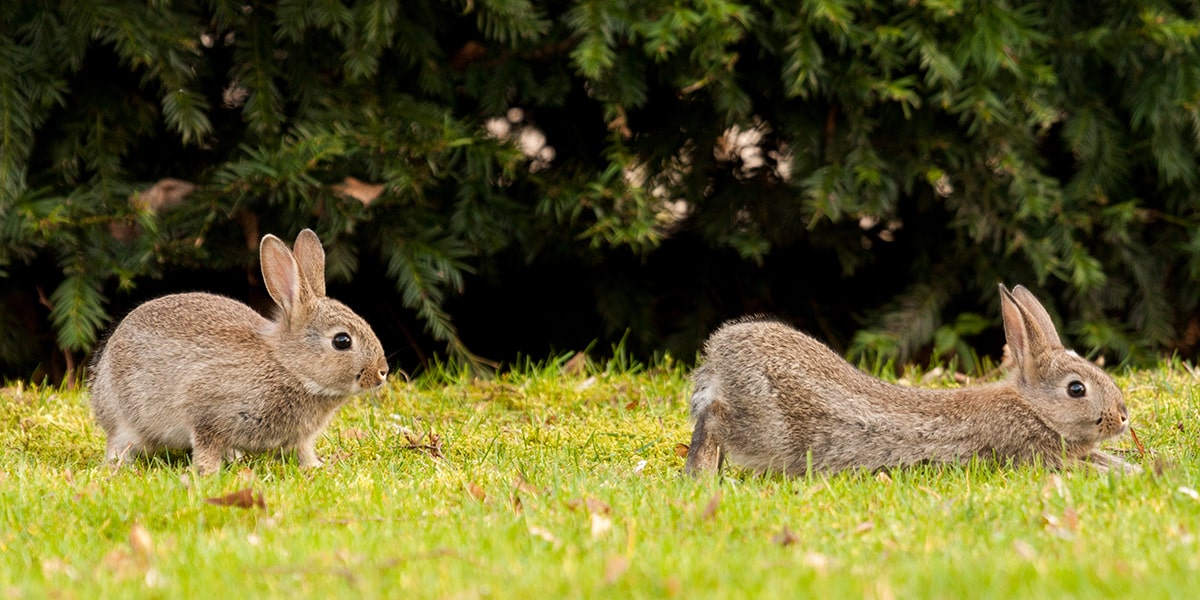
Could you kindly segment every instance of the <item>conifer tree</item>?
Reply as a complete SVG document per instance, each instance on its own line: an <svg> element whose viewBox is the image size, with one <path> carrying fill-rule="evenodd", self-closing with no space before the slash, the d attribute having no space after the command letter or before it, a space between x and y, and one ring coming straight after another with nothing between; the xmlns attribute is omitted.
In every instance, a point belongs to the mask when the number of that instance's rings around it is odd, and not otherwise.
<svg viewBox="0 0 1200 600"><path fill-rule="evenodd" d="M328 247L331 277L349 283L366 261L382 265L395 296L456 359L473 360L446 306L475 272L502 280L521 267L496 257L564 261L597 282L596 310L614 332L631 329L639 348L692 349L715 322L745 309L765 308L806 324L859 356L911 358L922 352L970 358L969 340L995 323L995 282L1027 282L1070 317L1072 339L1122 358L1166 350L1193 354L1200 345L1200 7L1187 2L906 2L902 3L609 0L447 0L246 3L226 1L44 3L12 0L0 14L0 358L6 376L44 360L51 348L78 363L112 321L109 301L181 272L249 268L257 235L315 225ZM660 261L697 279L684 306L663 308L675 290L595 267L628 256L635 267ZM682 239L703 247L712 272L664 252ZM811 308L783 295L799 279L816 302ZM750 273L734 287L721 280L733 271ZM859 330L852 340L837 333L852 322Z"/></svg>

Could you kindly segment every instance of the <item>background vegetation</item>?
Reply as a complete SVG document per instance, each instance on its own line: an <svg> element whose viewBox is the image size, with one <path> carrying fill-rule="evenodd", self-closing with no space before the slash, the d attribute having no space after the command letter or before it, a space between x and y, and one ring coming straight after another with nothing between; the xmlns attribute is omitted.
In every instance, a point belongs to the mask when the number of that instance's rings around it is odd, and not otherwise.
<svg viewBox="0 0 1200 600"><path fill-rule="evenodd" d="M434 0L268 3L106 0L66 4L12 0L0 19L0 376L60 376L81 362L106 327L139 300L168 291L203 288L263 303L253 252L258 236L314 226L328 245L333 289L372 321L404 369L437 353L505 359L629 334L628 347L644 356L667 349L689 360L703 336L721 320L748 311L775 312L859 357L972 357L969 342L997 349L996 327L996 281L1033 285L1066 320L1072 341L1122 360L1171 351L1194 357L1200 344L1200 6L1193 2L841 2L580 0L565 2Z"/></svg>
<svg viewBox="0 0 1200 600"><path fill-rule="evenodd" d="M0 594L6 598L187 597L360 597L364 598L593 597L1085 598L1174 597L1200 584L1196 526L1200 519L1200 471L1196 448L1200 385L1196 371L1180 361L1118 376L1145 455L1125 435L1106 447L1147 468L1129 476L970 464L781 479L732 470L721 483L682 478L678 444L688 442L686 367L665 362L649 369L617 363L592 367L562 360L539 366L523 365L485 380L434 370L408 384L397 377L375 396L358 398L343 409L316 445L327 464L321 471L300 471L293 457L260 456L234 462L212 477L195 478L186 454L144 460L115 473L102 463L103 439L82 393L58 388L0 387ZM956 385L947 377L930 379L930 386Z"/></svg>

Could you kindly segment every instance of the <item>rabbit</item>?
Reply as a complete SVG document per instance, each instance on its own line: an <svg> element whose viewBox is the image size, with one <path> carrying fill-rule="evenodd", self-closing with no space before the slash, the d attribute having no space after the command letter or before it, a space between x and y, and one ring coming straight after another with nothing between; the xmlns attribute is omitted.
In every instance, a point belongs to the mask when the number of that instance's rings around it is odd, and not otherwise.
<svg viewBox="0 0 1200 600"><path fill-rule="evenodd" d="M269 320L245 304L223 296L197 292L166 295L139 305L117 325L91 364L89 382L94 416L107 435L105 460L120 466L128 456L170 449L191 449L193 466L202 476L219 470L224 460L249 452L296 449L300 467L318 467L323 464L315 451L316 438L351 395L383 386L389 371L384 352L371 327L347 306L325 296L325 254L317 235L307 228L299 233L292 250L274 235L263 236L260 246L261 268L266 289L277 306L274 318Z"/></svg>
<svg viewBox="0 0 1200 600"><path fill-rule="evenodd" d="M941 463L978 458L1011 464L1039 463L1054 469L1070 464L1086 464L1099 471L1138 472L1140 467L1096 449L1100 441L1120 435L1128 428L1128 414L1119 387L1101 368L1064 348L1048 313L1029 290L1019 285L1010 291L1000 284L1002 314L1010 357L1015 365L1008 377L1000 382L947 390L919 389L887 383L864 373L809 336L782 323L753 318L731 321L718 328L705 343L702 364L693 374L694 392L689 404L695 426L684 470L692 476L719 474L724 459L759 472L778 471L790 475L804 474L810 470L833 472L854 468L873 470L925 462Z"/></svg>

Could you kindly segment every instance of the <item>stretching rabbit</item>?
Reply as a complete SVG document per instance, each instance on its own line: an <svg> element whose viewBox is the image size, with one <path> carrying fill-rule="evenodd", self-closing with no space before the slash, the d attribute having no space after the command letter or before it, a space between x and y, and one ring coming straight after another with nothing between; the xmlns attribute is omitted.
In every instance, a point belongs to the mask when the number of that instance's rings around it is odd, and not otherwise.
<svg viewBox="0 0 1200 600"><path fill-rule="evenodd" d="M999 383L946 390L919 389L886 383L861 372L818 341L782 323L759 320L739 320L724 324L705 342L705 362L694 374L695 391L689 403L695 426L684 472L694 475L718 472L724 459L755 470L802 474L808 469L834 471L856 467L870 469L926 462L950 462L975 456L1002 462L1040 462L1051 467L1083 461L1100 470L1137 471L1141 468L1097 450L1098 442L1122 434L1129 420L1120 390L1106 372L1064 347L1047 312L1030 291L1019 285L1011 291L1000 285L1004 329L1014 367L1009 377Z"/></svg>
<svg viewBox="0 0 1200 600"><path fill-rule="evenodd" d="M91 367L91 402L97 420L107 434L106 459L121 465L130 454L155 452L164 449L192 449L193 465L201 475L218 471L224 459L244 453L295 448L301 467L316 467L322 464L315 451L315 439L350 395L382 386L389 371L381 345L369 325L342 303L325 297L325 254L317 235L307 228L298 235L292 251L278 237L267 235L261 240L260 255L264 283L278 310L274 320L268 320L246 305L225 297L204 293L173 294L148 301L131 312L114 330Z"/></svg>

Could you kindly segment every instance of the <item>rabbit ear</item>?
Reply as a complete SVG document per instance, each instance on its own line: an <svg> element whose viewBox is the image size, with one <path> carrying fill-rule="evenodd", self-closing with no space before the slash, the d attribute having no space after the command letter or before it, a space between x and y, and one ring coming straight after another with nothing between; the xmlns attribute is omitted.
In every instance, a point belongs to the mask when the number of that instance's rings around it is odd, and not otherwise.
<svg viewBox="0 0 1200 600"><path fill-rule="evenodd" d="M1061 347L1057 333L1048 314L1042 306L1026 288L1018 286L1011 292L1001 284L1000 289L1004 328L1009 351L1020 374L1031 373L1035 358L1047 350Z"/></svg>
<svg viewBox="0 0 1200 600"><path fill-rule="evenodd" d="M1061 339L1049 314L1044 307L1030 291L1023 286L1019 285L1012 290L1012 296L1023 311L1027 319L1027 325L1031 334L1031 343L1035 345L1037 350L1045 350L1063 348Z"/></svg>
<svg viewBox="0 0 1200 600"><path fill-rule="evenodd" d="M1026 359L1029 355L1029 338L1024 316L1012 294L1004 285L1000 283L999 288L1001 299L1001 306L1004 329L1009 353L1017 367L1019 371L1023 371L1026 363Z"/></svg>
<svg viewBox="0 0 1200 600"><path fill-rule="evenodd" d="M325 253L317 235L310 229L304 229L298 234L293 248L293 252L304 280L312 291L314 296L319 298L325 296Z"/></svg>
<svg viewBox="0 0 1200 600"><path fill-rule="evenodd" d="M262 240L260 246L260 254L262 273L267 291L276 303L284 312L285 319L290 320L297 311L308 302L311 292L302 279L297 261L292 252L283 241L268 233Z"/></svg>

